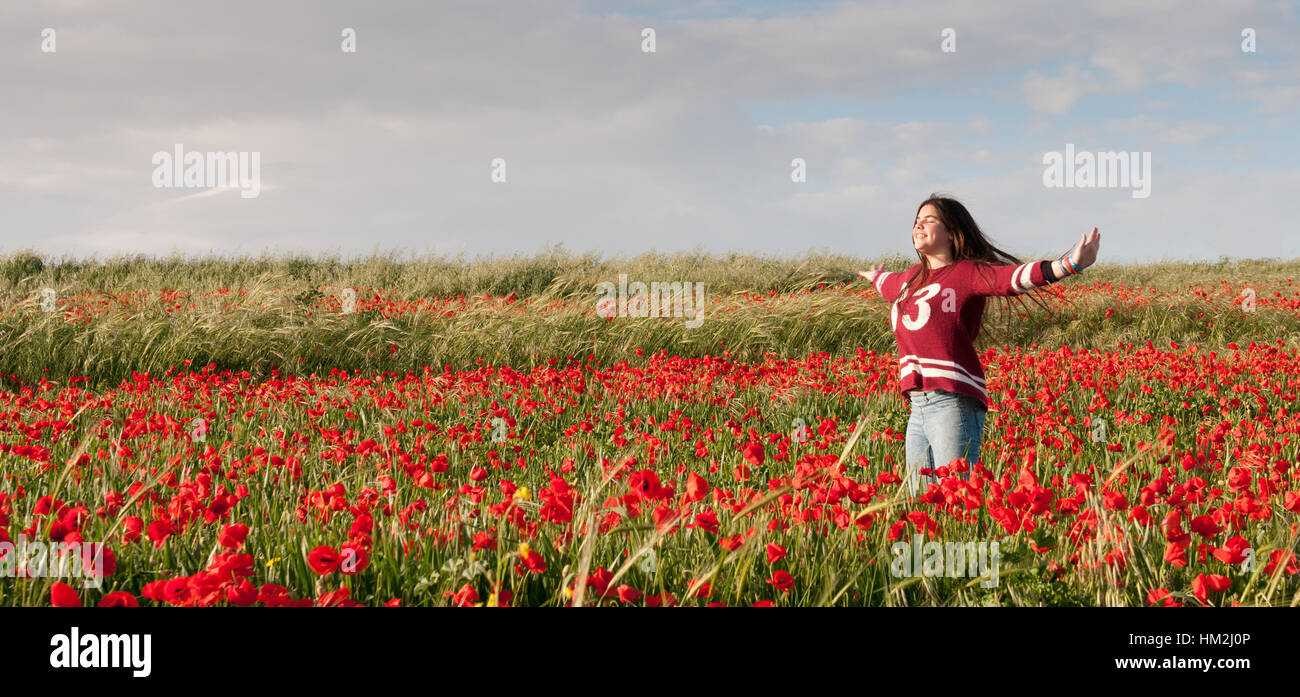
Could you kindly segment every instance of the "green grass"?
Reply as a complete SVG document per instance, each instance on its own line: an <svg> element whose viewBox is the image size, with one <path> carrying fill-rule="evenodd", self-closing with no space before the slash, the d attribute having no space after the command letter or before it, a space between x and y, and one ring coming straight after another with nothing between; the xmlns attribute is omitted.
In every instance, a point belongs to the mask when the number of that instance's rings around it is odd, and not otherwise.
<svg viewBox="0 0 1300 697"><path fill-rule="evenodd" d="M27 381L48 377L87 376L93 384L114 384L138 372L159 374L186 361L265 376L272 369L301 376L337 368L404 372L429 366L467 369L482 361L526 367L557 357L593 354L601 361L636 360L636 349L685 356L720 355L757 360L766 355L851 354L857 350L893 351L888 307L855 272L878 262L902 271L911 259L872 259L822 253L786 258L754 255L660 254L607 258L555 250L539 255L473 259L434 257L400 259L394 254L357 259L287 257L187 258L116 257L100 262L12 253L0 260L0 372ZM1300 339L1300 310L1266 303L1275 292L1292 301L1300 297L1291 280L1300 275L1300 261L1223 261L1112 266L1103 262L1055 286L1069 293L1069 305L1047 297L1050 310L991 299L977 348L1065 344L1077 349L1111 349L1119 343L1198 344L1210 348L1252 341ZM620 273L634 280L689 281L706 284L705 321L689 330L681 318L601 318L595 314L596 283L617 280ZM459 296L467 300L453 315L405 312L385 317L385 308L417 307L424 300ZM63 309L89 300L104 301L113 309L87 323L66 322ZM1234 294L1246 286L1257 289L1260 304L1254 313L1243 312ZM358 289L358 313L338 311L343 287ZM55 289L59 312L41 312L41 290ZM1192 294L1192 288L1215 290L1223 291L1206 299ZM184 307L169 313L164 291ZM507 307L498 298L511 293L519 299ZM367 302L377 294L384 300L372 308Z"/></svg>

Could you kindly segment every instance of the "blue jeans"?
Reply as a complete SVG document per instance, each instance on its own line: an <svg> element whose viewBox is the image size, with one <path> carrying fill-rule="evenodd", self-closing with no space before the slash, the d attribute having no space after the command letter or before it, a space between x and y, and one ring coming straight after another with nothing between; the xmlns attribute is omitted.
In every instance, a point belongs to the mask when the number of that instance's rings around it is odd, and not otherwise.
<svg viewBox="0 0 1300 697"><path fill-rule="evenodd" d="M909 392L911 411L905 437L907 480L910 495L916 496L921 477L919 469L931 469L948 464L953 458L963 458L971 466L978 462L986 410L977 400L967 395L936 389L927 391L914 390ZM932 475L925 475L925 483L939 481Z"/></svg>

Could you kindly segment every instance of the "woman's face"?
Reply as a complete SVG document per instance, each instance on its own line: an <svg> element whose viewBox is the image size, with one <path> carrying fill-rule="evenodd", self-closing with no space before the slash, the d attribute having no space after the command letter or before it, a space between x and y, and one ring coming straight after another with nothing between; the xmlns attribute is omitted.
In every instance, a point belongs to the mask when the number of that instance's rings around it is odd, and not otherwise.
<svg viewBox="0 0 1300 697"><path fill-rule="evenodd" d="M948 232L939 218L938 210L931 204L927 204L918 211L912 232L914 247L918 252L928 255L942 254L946 252L951 253L951 239Z"/></svg>

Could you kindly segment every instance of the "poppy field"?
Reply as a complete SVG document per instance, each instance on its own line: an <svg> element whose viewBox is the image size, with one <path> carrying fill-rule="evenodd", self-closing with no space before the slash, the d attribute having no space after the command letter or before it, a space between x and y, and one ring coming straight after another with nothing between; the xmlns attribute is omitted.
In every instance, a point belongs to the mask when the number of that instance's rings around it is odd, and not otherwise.
<svg viewBox="0 0 1300 697"><path fill-rule="evenodd" d="M352 268L290 261L242 278L197 261L170 268L67 266L10 256L0 293L0 606L766 606L1165 606L1300 605L1296 550L1300 532L1300 296L1295 263L1242 269L1097 267L1059 284L1044 308L1014 304L1002 320L990 304L988 333L979 342L990 398L980 463L946 462L921 496L908 498L902 454L909 409L899 394L887 303L852 274L870 261L835 257L727 260L635 259L621 262L643 278L698 278L710 288L702 325L686 330L680 318L601 317L591 287L607 270L583 259L519 259L484 271L461 264L461 286L437 286L453 272L428 266ZM898 572L897 544L914 540L997 547L996 575ZM24 558L18 539L49 546L77 544L80 578L50 573L55 560Z"/></svg>

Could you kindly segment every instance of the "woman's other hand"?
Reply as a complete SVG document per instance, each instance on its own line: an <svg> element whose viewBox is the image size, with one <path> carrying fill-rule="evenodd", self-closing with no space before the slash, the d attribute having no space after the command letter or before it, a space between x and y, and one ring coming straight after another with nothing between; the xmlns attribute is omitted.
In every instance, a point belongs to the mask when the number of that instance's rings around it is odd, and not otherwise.
<svg viewBox="0 0 1300 697"><path fill-rule="evenodd" d="M884 270L883 265L873 265L869 271L859 271L858 275L865 278L873 283L878 275Z"/></svg>
<svg viewBox="0 0 1300 697"><path fill-rule="evenodd" d="M1098 230L1095 226L1091 231L1082 235L1080 241L1071 251L1069 257L1081 270L1095 264L1099 248L1100 236Z"/></svg>

